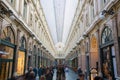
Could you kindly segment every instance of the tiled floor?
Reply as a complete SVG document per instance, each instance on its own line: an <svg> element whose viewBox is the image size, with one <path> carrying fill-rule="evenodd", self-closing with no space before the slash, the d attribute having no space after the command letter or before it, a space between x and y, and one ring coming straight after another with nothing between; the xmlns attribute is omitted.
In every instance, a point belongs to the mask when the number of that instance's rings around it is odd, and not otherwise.
<svg viewBox="0 0 120 80"><path fill-rule="evenodd" d="M73 71L69 69L69 71L67 72L65 72L66 80L76 80L78 78L77 74ZM57 70L55 68L54 73L53 80L56 80L56 77L57 73L56 75Z"/></svg>

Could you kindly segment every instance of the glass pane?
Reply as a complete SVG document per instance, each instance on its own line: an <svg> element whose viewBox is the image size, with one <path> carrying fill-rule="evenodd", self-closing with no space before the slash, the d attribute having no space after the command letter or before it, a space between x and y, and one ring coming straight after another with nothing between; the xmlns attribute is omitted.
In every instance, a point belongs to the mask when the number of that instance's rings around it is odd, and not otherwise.
<svg viewBox="0 0 120 80"><path fill-rule="evenodd" d="M7 46L3 45L0 44L0 58L7 59L13 59L13 55L14 51L13 49Z"/></svg>
<svg viewBox="0 0 120 80"><path fill-rule="evenodd" d="M24 71L24 67L25 57L25 52L21 51L18 52L18 57L17 70L17 74L19 75L23 75Z"/></svg>
<svg viewBox="0 0 120 80"><path fill-rule="evenodd" d="M0 44L0 79L2 80L6 80L11 77L12 71L12 65L13 53L14 53L13 50L14 52L13 48L8 47Z"/></svg>
<svg viewBox="0 0 120 80"><path fill-rule="evenodd" d="M103 50L103 62L102 67L103 65L103 70L104 78L108 79L112 77L112 66L111 61L110 57L111 59L110 55L110 51L109 47L105 48Z"/></svg>
<svg viewBox="0 0 120 80"><path fill-rule="evenodd" d="M102 34L102 38L101 41L102 39L102 44L105 44L107 42L112 41L113 37L112 39L112 30L110 28L106 27L103 32Z"/></svg>
<svg viewBox="0 0 120 80"><path fill-rule="evenodd" d="M24 2L24 8L23 15L26 19L27 13L27 4L28 3Z"/></svg>
<svg viewBox="0 0 120 80"><path fill-rule="evenodd" d="M7 41L9 41L9 42L14 44L15 40L14 38L14 34L11 28L10 27L11 26L6 27L2 32L1 40L2 39L3 39Z"/></svg>

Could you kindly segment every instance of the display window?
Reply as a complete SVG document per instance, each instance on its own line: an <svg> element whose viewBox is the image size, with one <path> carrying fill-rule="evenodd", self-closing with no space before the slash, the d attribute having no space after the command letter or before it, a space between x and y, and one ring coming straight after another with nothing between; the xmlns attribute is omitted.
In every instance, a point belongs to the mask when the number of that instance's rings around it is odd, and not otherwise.
<svg viewBox="0 0 120 80"><path fill-rule="evenodd" d="M23 75L24 71L25 59L25 52L21 51L18 52L18 56L17 69L17 74L19 75Z"/></svg>
<svg viewBox="0 0 120 80"><path fill-rule="evenodd" d="M116 63L115 53L114 46L114 45L112 33L111 27L110 29L108 26L106 26L102 33L101 40L101 44L102 42L101 47L101 59L102 71L104 79L114 80L115 79L115 75L116 77L117 75L116 71L117 73Z"/></svg>
<svg viewBox="0 0 120 80"><path fill-rule="evenodd" d="M15 59L13 59L15 52L15 47L14 43L15 45L15 40L14 33L11 27L9 26L7 27L6 27L2 30L2 34L0 40L0 80L8 80L6 79L11 78L13 71L12 72L13 68L13 60Z"/></svg>

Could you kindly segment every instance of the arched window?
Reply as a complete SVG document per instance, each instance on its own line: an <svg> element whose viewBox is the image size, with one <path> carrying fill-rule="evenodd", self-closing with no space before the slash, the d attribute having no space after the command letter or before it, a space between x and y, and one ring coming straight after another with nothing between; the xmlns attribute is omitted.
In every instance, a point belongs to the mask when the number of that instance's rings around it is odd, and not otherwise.
<svg viewBox="0 0 120 80"><path fill-rule="evenodd" d="M12 4L13 7L14 5L16 0L7 0L10 4Z"/></svg>
<svg viewBox="0 0 120 80"><path fill-rule="evenodd" d="M105 4L107 1L107 0L103 0Z"/></svg>
<svg viewBox="0 0 120 80"><path fill-rule="evenodd" d="M6 27L2 32L2 39L14 44L15 42L15 37L13 31L10 26Z"/></svg>
<svg viewBox="0 0 120 80"><path fill-rule="evenodd" d="M36 45L34 45L33 52L33 54L36 54Z"/></svg>
<svg viewBox="0 0 120 80"><path fill-rule="evenodd" d="M37 51L36 45L34 45L33 52L33 64L35 68L36 66L36 56L37 58L36 51L37 53L36 49Z"/></svg>
<svg viewBox="0 0 120 80"><path fill-rule="evenodd" d="M24 36L22 36L21 39L20 43L21 41L21 48L25 48L24 49L26 48L25 43L26 45L26 41Z"/></svg>
<svg viewBox="0 0 120 80"><path fill-rule="evenodd" d="M104 44L113 40L112 34L112 30L107 26L106 26L102 33L101 40L102 38L101 42L102 40L102 44Z"/></svg>
<svg viewBox="0 0 120 80"><path fill-rule="evenodd" d="M24 7L23 12L23 16L26 20L27 16L27 4L26 0L24 0Z"/></svg>

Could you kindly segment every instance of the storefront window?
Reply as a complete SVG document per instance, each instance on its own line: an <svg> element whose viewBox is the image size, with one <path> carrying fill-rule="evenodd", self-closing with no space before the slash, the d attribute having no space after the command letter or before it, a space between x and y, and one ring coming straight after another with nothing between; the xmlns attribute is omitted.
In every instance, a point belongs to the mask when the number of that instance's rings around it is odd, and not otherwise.
<svg viewBox="0 0 120 80"><path fill-rule="evenodd" d="M109 43L113 41L112 35L112 31L109 27L105 27L105 29L104 29L101 37L102 39L102 47L103 45L102 50L101 57L102 63L102 67L103 77L106 79L110 79L110 80L114 79L114 72L113 68L114 70L114 65L112 64L113 60L112 62L113 57L112 56L113 52L111 52L112 48L113 46L114 48L114 44L113 43ZM105 44L107 45L104 45Z"/></svg>
<svg viewBox="0 0 120 80"><path fill-rule="evenodd" d="M12 69L13 61L14 50L13 46L15 41L14 34L10 26L6 27L5 27L2 32L1 39L3 42L4 40L4 43L0 42L0 79L2 80L6 80L11 77L12 73ZM12 46L12 47L9 46L13 45Z"/></svg>
<svg viewBox="0 0 120 80"><path fill-rule="evenodd" d="M25 56L25 52L21 51L19 51L18 54L18 58L17 69L17 73L18 75L22 75L24 72L24 66Z"/></svg>
<svg viewBox="0 0 120 80"><path fill-rule="evenodd" d="M21 46L20 44L20 48L19 51L17 55L18 55L18 56L17 60L18 58L17 67L17 74L19 75L23 75L24 74L25 60L25 56L26 44L25 46L26 42L25 38L26 37L22 36L20 42Z"/></svg>
<svg viewBox="0 0 120 80"><path fill-rule="evenodd" d="M11 48L6 46L0 45L0 48L1 50L1 46L3 48L4 46L5 51L2 51L0 50L1 54L0 55L0 79L5 80L9 77L10 79L12 71L12 66L13 52L14 50Z"/></svg>

